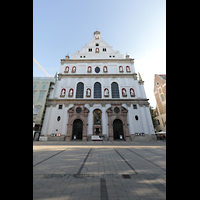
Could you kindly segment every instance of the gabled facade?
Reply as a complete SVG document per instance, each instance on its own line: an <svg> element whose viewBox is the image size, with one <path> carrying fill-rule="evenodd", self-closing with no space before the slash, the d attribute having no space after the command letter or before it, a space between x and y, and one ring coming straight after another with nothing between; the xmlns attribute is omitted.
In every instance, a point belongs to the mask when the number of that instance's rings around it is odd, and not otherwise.
<svg viewBox="0 0 200 200"><path fill-rule="evenodd" d="M166 75L164 74L155 74L154 79L154 94L156 101L156 107L154 111L155 118L157 119L157 125L156 130L157 132L162 131L166 131Z"/></svg>
<svg viewBox="0 0 200 200"><path fill-rule="evenodd" d="M127 55L124 57L119 51L115 51L102 39L99 31L96 31L91 41L84 47L80 51L76 51L70 58L68 54L65 59L61 59L61 64L60 71L58 75L58 79L51 93L47 103L47 109L42 134L49 137L53 133L60 133L66 140L70 141L74 139L86 140L90 140L92 135L99 135L104 137L104 140L136 140L140 138L147 140L154 138L155 134L148 106L149 104L144 89L144 82L141 77L137 78L134 66L134 60Z"/></svg>

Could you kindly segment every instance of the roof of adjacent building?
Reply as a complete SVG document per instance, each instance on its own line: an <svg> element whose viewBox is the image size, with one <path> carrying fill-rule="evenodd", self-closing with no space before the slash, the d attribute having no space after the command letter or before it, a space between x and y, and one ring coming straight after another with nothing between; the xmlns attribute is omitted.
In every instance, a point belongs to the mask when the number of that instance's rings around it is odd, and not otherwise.
<svg viewBox="0 0 200 200"><path fill-rule="evenodd" d="M161 77L162 79L166 81L166 74L155 74Z"/></svg>

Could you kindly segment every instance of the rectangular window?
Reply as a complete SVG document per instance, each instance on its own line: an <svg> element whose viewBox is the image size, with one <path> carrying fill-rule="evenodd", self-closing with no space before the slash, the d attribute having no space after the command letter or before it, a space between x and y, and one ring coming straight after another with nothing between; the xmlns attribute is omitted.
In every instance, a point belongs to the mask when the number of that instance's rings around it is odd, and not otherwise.
<svg viewBox="0 0 200 200"><path fill-rule="evenodd" d="M92 52L92 48L89 48L88 51L91 52Z"/></svg>
<svg viewBox="0 0 200 200"><path fill-rule="evenodd" d="M103 48L103 52L106 52L106 48Z"/></svg>
<svg viewBox="0 0 200 200"><path fill-rule="evenodd" d="M160 95L162 101L165 101L165 98L163 94Z"/></svg>
<svg viewBox="0 0 200 200"><path fill-rule="evenodd" d="M137 109L137 105L133 104L133 109Z"/></svg>
<svg viewBox="0 0 200 200"><path fill-rule="evenodd" d="M40 92L38 100L38 102L42 102L44 96L44 92Z"/></svg>
<svg viewBox="0 0 200 200"><path fill-rule="evenodd" d="M62 104L61 106L60 104L58 109L62 109Z"/></svg>

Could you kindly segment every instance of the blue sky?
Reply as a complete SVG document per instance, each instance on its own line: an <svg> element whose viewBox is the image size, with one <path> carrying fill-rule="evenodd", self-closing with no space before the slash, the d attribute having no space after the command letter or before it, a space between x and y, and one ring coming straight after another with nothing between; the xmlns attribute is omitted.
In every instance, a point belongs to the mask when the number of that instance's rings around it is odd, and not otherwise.
<svg viewBox="0 0 200 200"><path fill-rule="evenodd" d="M100 0L102 1L92 0L33 0L33 56L36 60L47 72L50 76L54 76L56 72L59 72L60 66L60 59L63 59L68 52L70 56L87 44L92 39L94 31L98 28L101 33L102 38L115 50L119 50L123 54L129 53L130 57L135 59L135 65L136 73L140 72L142 78L145 82L144 84L147 97L154 108L156 105L153 93L154 79L154 74L166 74L166 0ZM46 76L42 70L33 62L33 76Z"/></svg>

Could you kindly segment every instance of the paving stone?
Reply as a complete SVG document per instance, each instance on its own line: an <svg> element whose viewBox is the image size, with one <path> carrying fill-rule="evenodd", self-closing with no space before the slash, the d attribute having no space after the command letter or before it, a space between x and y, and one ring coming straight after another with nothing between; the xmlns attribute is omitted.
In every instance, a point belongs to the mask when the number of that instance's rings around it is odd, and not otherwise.
<svg viewBox="0 0 200 200"><path fill-rule="evenodd" d="M166 199L166 148L165 143L157 141L157 142L142 143L136 142L112 142L108 141L103 143L85 142L55 142L51 141L49 142L33 141L33 199L70 200L76 199L85 200L108 200L116 199L143 200L148 199L152 200L161 199Z"/></svg>

